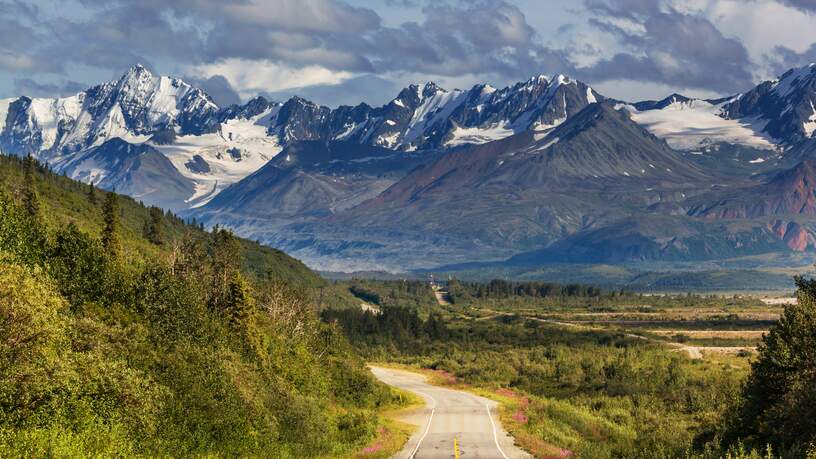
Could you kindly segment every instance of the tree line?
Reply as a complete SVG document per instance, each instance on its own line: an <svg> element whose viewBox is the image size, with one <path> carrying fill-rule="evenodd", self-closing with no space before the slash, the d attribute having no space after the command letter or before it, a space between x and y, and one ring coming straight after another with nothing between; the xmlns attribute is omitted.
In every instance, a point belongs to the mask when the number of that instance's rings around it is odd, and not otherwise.
<svg viewBox="0 0 816 459"><path fill-rule="evenodd" d="M481 299L492 298L526 297L537 298L560 297L570 297L593 298L601 296L604 292L600 288L588 285L578 284L560 284L536 281L516 282L499 279L492 280L486 283L462 281L454 278L448 281L448 291L453 303L471 298ZM616 294L619 292L611 292L608 294Z"/></svg>

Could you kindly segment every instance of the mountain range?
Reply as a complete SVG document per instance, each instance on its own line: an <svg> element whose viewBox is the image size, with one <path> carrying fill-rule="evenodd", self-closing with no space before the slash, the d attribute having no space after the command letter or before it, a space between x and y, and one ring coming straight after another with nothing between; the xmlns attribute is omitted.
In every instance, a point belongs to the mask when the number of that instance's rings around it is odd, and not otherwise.
<svg viewBox="0 0 816 459"><path fill-rule="evenodd" d="M469 263L528 266L558 263L689 263L806 254L816 247L816 170L812 158L816 149L816 65L793 69L748 91L712 101L674 94L662 100L633 102L610 99L583 83L565 76L537 76L501 89L481 83L468 90L446 90L433 83L410 85L384 106L324 107L295 96L283 102L257 97L242 105L220 107L203 91L178 78L156 75L137 64L120 78L66 98L20 98L0 100L0 149L4 154L31 155L68 176L166 208L209 225L225 225L244 235L286 250L314 267L332 270L381 269L396 271Z"/></svg>

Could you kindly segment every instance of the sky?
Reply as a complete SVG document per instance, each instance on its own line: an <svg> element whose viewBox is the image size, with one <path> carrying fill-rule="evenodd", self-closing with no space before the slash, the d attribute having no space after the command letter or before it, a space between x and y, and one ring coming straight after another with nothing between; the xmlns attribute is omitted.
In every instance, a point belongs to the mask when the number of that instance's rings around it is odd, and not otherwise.
<svg viewBox="0 0 816 459"><path fill-rule="evenodd" d="M408 84L433 81L444 87L466 89L479 82L501 87L539 75L564 74L588 83L605 96L631 101L661 98L675 92L697 97L719 97L741 92L788 69L816 61L816 0L259 0L0 0L0 98L20 96L43 97L70 95L101 82L114 80L137 62L160 74L178 76L206 90L220 106L243 102L259 94L281 100L295 94L328 106L366 102L375 106L387 102Z"/></svg>

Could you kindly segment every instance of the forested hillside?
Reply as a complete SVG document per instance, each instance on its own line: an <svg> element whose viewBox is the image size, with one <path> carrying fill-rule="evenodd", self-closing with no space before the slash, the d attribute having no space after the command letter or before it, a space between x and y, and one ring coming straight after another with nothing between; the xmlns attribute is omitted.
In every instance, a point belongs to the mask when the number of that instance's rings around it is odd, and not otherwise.
<svg viewBox="0 0 816 459"><path fill-rule="evenodd" d="M348 455L372 441L378 428L377 409L392 403L399 397L373 379L338 330L317 320L314 292L331 291L330 286L296 260L218 229L208 233L160 210L146 208L131 199L94 189L54 174L32 160L1 157L0 162L0 457L189 456L331 457ZM321 300L331 302L335 296L321 294Z"/></svg>

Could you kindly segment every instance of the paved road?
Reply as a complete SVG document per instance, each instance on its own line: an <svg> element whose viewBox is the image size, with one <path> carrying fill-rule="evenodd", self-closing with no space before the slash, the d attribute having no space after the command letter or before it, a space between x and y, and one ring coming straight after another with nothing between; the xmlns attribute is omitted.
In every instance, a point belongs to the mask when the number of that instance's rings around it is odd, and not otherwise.
<svg viewBox="0 0 816 459"><path fill-rule="evenodd" d="M439 459L443 458L480 459L524 459L532 457L514 445L511 437L501 428L495 412L496 402L465 392L438 387L427 383L424 376L405 371L375 367L371 367L373 374L379 379L389 385L415 393L422 397L426 403L426 407L404 416L403 421L419 426L418 430L409 440L403 450L394 457L405 459ZM457 447L459 455L455 456Z"/></svg>
<svg viewBox="0 0 816 459"><path fill-rule="evenodd" d="M451 305L448 291L442 289L438 286L434 285L432 289L435 296L439 305L444 306L449 306Z"/></svg>

